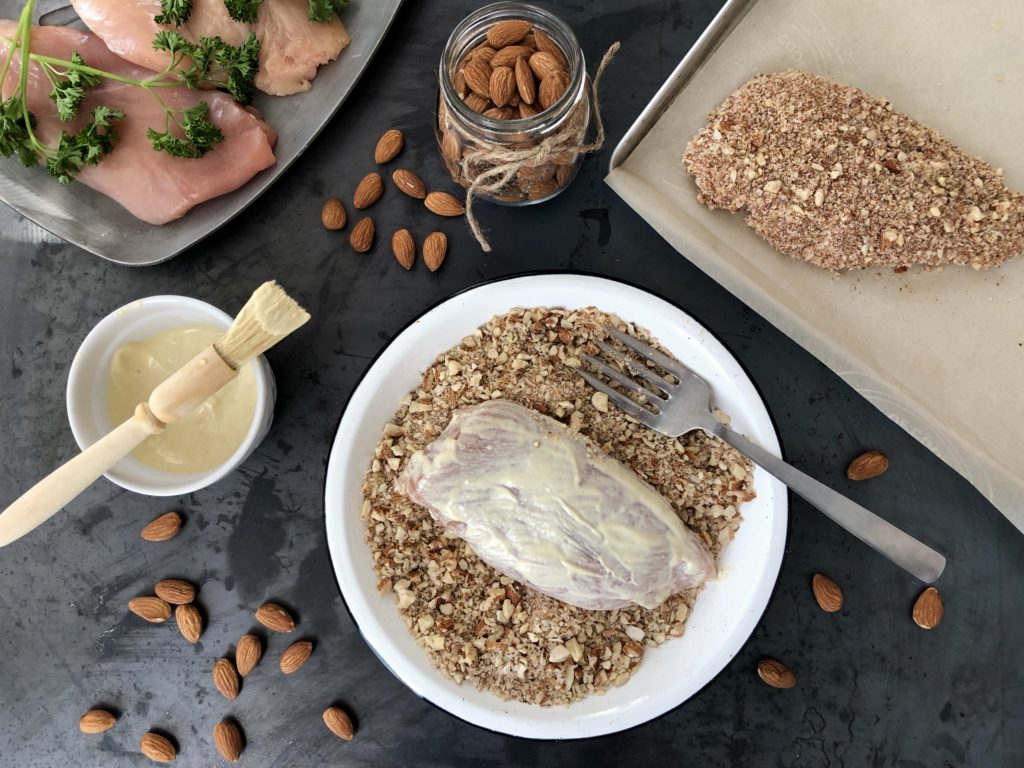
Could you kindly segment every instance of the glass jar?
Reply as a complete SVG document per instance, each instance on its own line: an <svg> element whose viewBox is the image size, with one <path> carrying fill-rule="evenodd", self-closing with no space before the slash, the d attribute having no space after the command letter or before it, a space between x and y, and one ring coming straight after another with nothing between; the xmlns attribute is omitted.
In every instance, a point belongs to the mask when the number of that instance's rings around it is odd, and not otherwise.
<svg viewBox="0 0 1024 768"><path fill-rule="evenodd" d="M575 149L585 144L591 116L591 92L582 51L572 30L561 20L547 11L527 3L499 2L484 7L466 17L453 31L444 49L439 66L439 98L436 137L444 162L454 181L467 188L482 174L476 193L499 204L517 206L543 202L559 194L575 177L584 156ZM534 29L538 30L559 48L567 65L568 84L559 98L542 111L524 117L516 106L514 119L501 119L491 110L491 117L475 110L466 100L477 98L466 85L463 68L470 53L481 46L487 46L487 34L492 25L505 20L524 20L533 25L525 41L529 46ZM550 143L538 157L528 157L522 166L511 172L508 166L521 164L525 155L551 137L558 137L554 146ZM513 99L522 99L517 86ZM480 185L498 187L494 189L480 189Z"/></svg>

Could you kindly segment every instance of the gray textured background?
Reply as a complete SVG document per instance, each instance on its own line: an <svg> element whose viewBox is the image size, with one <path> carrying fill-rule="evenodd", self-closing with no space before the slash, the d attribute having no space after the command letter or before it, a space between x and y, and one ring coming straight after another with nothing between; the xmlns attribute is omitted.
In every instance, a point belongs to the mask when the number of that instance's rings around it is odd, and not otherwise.
<svg viewBox="0 0 1024 768"><path fill-rule="evenodd" d="M591 61L615 38L624 48L607 75L604 105L610 130L609 149L588 161L572 189L551 203L525 210L486 208L482 214L497 247L481 255L459 220L442 223L451 240L449 260L438 274L398 269L383 241L372 255L353 255L340 235L319 228L319 204L329 193L349 197L356 181L372 168L372 146L385 127L400 127L409 139L402 160L436 187L445 181L431 133L435 65L448 31L475 3L451 0L410 0L368 74L328 129L274 188L226 230L168 264L139 271L118 268L50 239L5 209L0 214L0 503L6 502L75 449L64 413L63 390L73 352L92 325L121 303L162 292L196 296L234 312L258 282L276 276L307 305L315 320L270 355L281 394L271 435L240 471L210 489L176 500L147 499L101 481L46 526L0 553L0 766L142 766L137 739L151 726L173 734L181 747L178 766L216 765L210 733L218 718L236 716L249 741L241 766L635 765L922 767L1024 765L1024 625L1018 620L1024 589L1024 539L972 488L819 364L674 253L601 182L610 150L720 6L718 2L547 2L573 25ZM789 545L776 595L751 641L722 674L690 702L648 726L594 741L545 744L500 736L468 726L418 699L386 671L363 643L335 590L322 533L322 485L333 428L352 385L386 341L425 307L480 280L537 269L576 269L619 277L656 290L706 323L740 359L763 391L791 461L943 550L951 562L940 583L948 613L938 630L922 632L908 618L919 585L794 498ZM268 657L232 703L211 688L210 664L253 624L250 611L269 597L293 607L317 649L305 669L285 679L273 668L285 639L270 637ZM209 627L199 646L185 644L172 625L146 626L126 611L126 602L166 575L198 582ZM373 212L381 233L408 225L420 237L436 222L391 188ZM848 459L870 447L886 451L894 462L888 475L854 486L842 476ZM183 509L188 523L178 539L147 545L137 537L142 524L170 507ZM808 583L817 569L841 582L848 598L841 615L824 615L814 605ZM761 655L778 656L795 668L800 684L789 692L769 689L756 678L753 665ZM357 717L358 737L346 745L324 730L319 713L332 700L345 704ZM78 715L99 703L124 713L117 727L100 737L77 733Z"/></svg>

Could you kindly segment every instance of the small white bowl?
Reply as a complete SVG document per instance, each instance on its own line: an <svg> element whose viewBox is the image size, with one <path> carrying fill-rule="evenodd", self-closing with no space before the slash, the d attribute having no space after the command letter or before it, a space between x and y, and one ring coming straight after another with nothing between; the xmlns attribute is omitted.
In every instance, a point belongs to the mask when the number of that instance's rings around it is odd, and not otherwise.
<svg viewBox="0 0 1024 768"><path fill-rule="evenodd" d="M97 324L84 340L71 364L67 389L67 408L70 425L76 441L83 450L112 429L108 407L109 373L112 359L118 348L126 342L143 340L176 327L199 325L228 329L234 319L217 308L199 300L181 296L165 295L138 300L116 310ZM237 468L264 439L271 425L276 397L276 384L268 362L262 356L253 362L257 391L253 420L244 440L227 461L205 472L193 473L172 473L150 467L132 456L126 457L105 474L110 481L128 490L151 496L180 496L207 487Z"/></svg>

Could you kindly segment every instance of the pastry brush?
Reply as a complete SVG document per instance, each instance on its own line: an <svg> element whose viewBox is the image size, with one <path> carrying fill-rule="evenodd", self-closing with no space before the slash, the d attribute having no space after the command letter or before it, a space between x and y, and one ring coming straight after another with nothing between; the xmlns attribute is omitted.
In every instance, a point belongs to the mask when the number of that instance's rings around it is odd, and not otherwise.
<svg viewBox="0 0 1024 768"><path fill-rule="evenodd" d="M198 354L154 389L147 402L137 405L134 415L35 485L0 514L0 546L4 546L23 536L50 518L150 436L160 433L170 424L186 416L234 378L241 367L270 348L309 320L309 315L272 280L260 286L246 303L222 338Z"/></svg>

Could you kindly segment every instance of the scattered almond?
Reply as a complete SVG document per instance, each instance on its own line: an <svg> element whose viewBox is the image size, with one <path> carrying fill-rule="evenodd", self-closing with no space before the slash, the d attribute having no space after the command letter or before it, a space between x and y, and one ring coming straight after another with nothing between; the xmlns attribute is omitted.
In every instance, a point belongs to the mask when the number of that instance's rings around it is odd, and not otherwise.
<svg viewBox="0 0 1024 768"><path fill-rule="evenodd" d="M214 683L219 692L226 698L230 700L235 700L238 695L240 687L240 682L238 674L234 666L231 661L225 658L221 658L216 661L212 671L212 675Z"/></svg>
<svg viewBox="0 0 1024 768"><path fill-rule="evenodd" d="M392 248L395 258L402 267L407 270L411 269L415 260L416 251L415 242L409 230L404 228L395 232L392 238Z"/></svg>
<svg viewBox="0 0 1024 768"><path fill-rule="evenodd" d="M341 200L336 197L331 197L326 200L323 206L321 216L323 225L326 229L334 231L344 228L347 222L347 213Z"/></svg>
<svg viewBox="0 0 1024 768"><path fill-rule="evenodd" d="M203 624L201 615L196 607L190 604L181 604L176 607L175 612L175 617L178 628L183 637L191 643L195 644L201 637L203 630Z"/></svg>
<svg viewBox="0 0 1024 768"><path fill-rule="evenodd" d="M213 733L214 743L217 750L224 759L229 762L236 762L240 757L243 747L242 735L238 726L232 721L224 720L215 725Z"/></svg>
<svg viewBox="0 0 1024 768"><path fill-rule="evenodd" d="M400 130L394 129L390 129L383 134L377 143L374 154L375 163L384 164L389 162L397 156L404 146L404 135Z"/></svg>
<svg viewBox="0 0 1024 768"><path fill-rule="evenodd" d="M839 611L842 607L844 598L842 590L833 580L821 573L817 573L813 576L812 583L812 589L816 600L821 609L831 613Z"/></svg>
<svg viewBox="0 0 1024 768"><path fill-rule="evenodd" d="M846 472L848 479L855 481L861 481L877 477L884 473L890 466L889 460L885 454L879 451L868 451L855 458L848 467Z"/></svg>
<svg viewBox="0 0 1024 768"><path fill-rule="evenodd" d="M369 207L375 203L381 196L384 190L383 183L381 176L375 172L371 172L364 177L358 185L354 194L354 206L358 211Z"/></svg>
<svg viewBox="0 0 1024 768"><path fill-rule="evenodd" d="M148 732L140 739L140 750L146 757L155 762L174 762L176 755L176 749L166 737L154 732Z"/></svg>
<svg viewBox="0 0 1024 768"><path fill-rule="evenodd" d="M96 734L104 732L110 729L117 721L117 717L109 711L102 709L91 709L81 716L79 723L79 727L81 732L89 734Z"/></svg>
<svg viewBox="0 0 1024 768"><path fill-rule="evenodd" d="M431 211L439 215L449 217L462 215L465 210L463 205L458 199L448 192L440 191L434 191L427 195L424 202L425 206Z"/></svg>
<svg viewBox="0 0 1024 768"><path fill-rule="evenodd" d="M538 99L541 106L545 110L551 108L562 96L565 92L568 86L568 79L567 75L560 71L555 71L543 78L540 85L538 93Z"/></svg>
<svg viewBox="0 0 1024 768"><path fill-rule="evenodd" d="M561 64L552 54L542 51L538 51L530 56L528 61L530 68L536 76L538 80L542 81L552 74L565 74L564 68Z"/></svg>
<svg viewBox="0 0 1024 768"><path fill-rule="evenodd" d="M340 738L346 741L351 741L354 735L354 729L350 717L340 708L336 706L331 706L326 709L323 714L323 720L330 731Z"/></svg>
<svg viewBox="0 0 1024 768"><path fill-rule="evenodd" d="M514 67L519 58L528 59L535 51L527 46L519 45L512 45L504 48L497 52L495 56L489 62L492 68L499 67Z"/></svg>
<svg viewBox="0 0 1024 768"><path fill-rule="evenodd" d="M508 66L497 66L493 68L489 84L489 92L491 100L497 107L503 107L508 104L516 87L516 79L514 71Z"/></svg>
<svg viewBox="0 0 1024 768"><path fill-rule="evenodd" d="M422 180L414 173L406 169L396 169L392 175L393 182L400 191L416 199L424 199L426 196L426 188Z"/></svg>
<svg viewBox="0 0 1024 768"><path fill-rule="evenodd" d="M256 620L265 627L273 631L285 633L292 632L295 628L295 621L288 611L276 603L268 602L260 606L255 613Z"/></svg>
<svg viewBox="0 0 1024 768"><path fill-rule="evenodd" d="M765 658L758 662L757 671L760 678L768 685L776 688L785 689L792 688L796 683L796 678L793 672L786 666L775 659Z"/></svg>
<svg viewBox="0 0 1024 768"><path fill-rule="evenodd" d="M530 21L518 19L508 19L497 23L491 26L487 34L487 43L496 50L519 42L530 32L532 25Z"/></svg>
<svg viewBox="0 0 1024 768"><path fill-rule="evenodd" d="M375 232L375 227L373 219L368 216L359 220L352 229L349 237L350 245L355 252L360 253L364 253L370 250L373 244Z"/></svg>
<svg viewBox="0 0 1024 768"><path fill-rule="evenodd" d="M466 62L463 68L463 72L466 84L472 92L482 97L490 99L490 89L491 67L489 63L480 57L474 57Z"/></svg>
<svg viewBox="0 0 1024 768"><path fill-rule="evenodd" d="M157 582L155 586L156 595L168 603L176 605L180 605L190 603L195 599L196 594L196 590L194 586L188 582L180 579L164 579Z"/></svg>
<svg viewBox="0 0 1024 768"><path fill-rule="evenodd" d="M143 539L147 541L154 542L165 541L175 536L179 532L183 522L181 516L178 512L172 511L159 516L144 527L140 534Z"/></svg>
<svg viewBox="0 0 1024 768"><path fill-rule="evenodd" d="M149 596L131 599L128 604L129 610L145 620L152 623L161 623L170 618L171 612L170 605L159 597Z"/></svg>
<svg viewBox="0 0 1024 768"><path fill-rule="evenodd" d="M285 674L290 674L296 671L307 662L312 652L313 648L312 642L303 640L292 644L282 653L279 664L280 670Z"/></svg>
<svg viewBox="0 0 1024 768"><path fill-rule="evenodd" d="M441 232L432 232L425 239L423 245L423 260L429 271L434 272L438 270L442 264L446 256L447 248L447 238L445 234Z"/></svg>
<svg viewBox="0 0 1024 768"><path fill-rule="evenodd" d="M518 92L522 101L532 105L536 97L536 83L532 72L525 58L518 58L515 64L515 75Z"/></svg>
<svg viewBox="0 0 1024 768"><path fill-rule="evenodd" d="M262 653L262 647L259 639L255 636L251 634L246 634L241 638L237 644L235 654L236 665L237 671L241 677L245 677L253 670L260 660Z"/></svg>
<svg viewBox="0 0 1024 768"><path fill-rule="evenodd" d="M944 611L942 599L938 590L933 587L927 587L913 604L912 617L915 623L923 629L932 629L938 626L942 619Z"/></svg>

